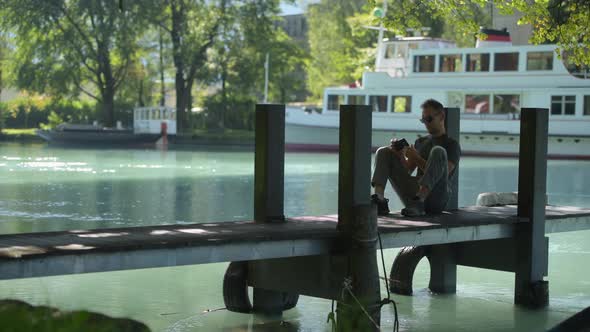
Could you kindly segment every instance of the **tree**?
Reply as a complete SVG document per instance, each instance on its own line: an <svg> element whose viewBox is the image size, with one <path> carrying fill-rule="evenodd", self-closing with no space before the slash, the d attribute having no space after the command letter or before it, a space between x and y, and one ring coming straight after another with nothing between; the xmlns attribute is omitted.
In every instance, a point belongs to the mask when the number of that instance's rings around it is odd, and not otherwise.
<svg viewBox="0 0 590 332"><path fill-rule="evenodd" d="M252 129L254 103L263 101L264 85L264 66L267 53L270 59L269 78L269 102L291 102L293 92L304 85L303 78L295 73L297 67L303 67L306 55L302 48L287 36L278 24L279 0L251 0L236 2L234 6L228 7L224 19L219 28L219 36L210 50L206 73L202 75L202 83L217 87L217 91L203 100L207 110L207 126L218 128ZM207 80L203 79L207 75Z"/></svg>
<svg viewBox="0 0 590 332"><path fill-rule="evenodd" d="M588 28L590 21L590 0L539 0L535 1L525 0L442 0L438 1L416 0L389 0L387 16L382 20L387 27L399 33L403 33L408 28L421 28L421 18L425 16L434 16L453 23L458 31L464 34L473 36L479 33L478 10L492 3L498 8L501 14L509 15L517 11L523 14L518 24L531 24L533 28L533 34L530 40L533 44L548 43L556 43L560 49L569 53L569 58L578 65L590 65L590 32ZM372 6L377 6L383 4L381 0L369 0ZM486 37L480 34L481 39Z"/></svg>
<svg viewBox="0 0 590 332"><path fill-rule="evenodd" d="M95 99L101 106L105 125L110 126L114 125L115 98L117 91L124 79L130 66L135 59L135 42L138 35L142 33L145 21L141 13L142 1L126 2L124 8L120 8L119 3L111 0L94 0L78 1L56 0L2 0L0 7L5 26L15 33L17 48L15 59L16 83L19 88L60 95L68 93L76 96L81 92Z"/></svg>
<svg viewBox="0 0 590 332"><path fill-rule="evenodd" d="M8 43L8 34L1 30L0 31L0 97L2 94L3 88L7 85L6 82L5 68L6 68L8 61L9 53L10 51ZM0 117L2 116L0 113Z"/></svg>
<svg viewBox="0 0 590 332"><path fill-rule="evenodd" d="M357 39L353 38L353 31L347 19L357 13L367 4L366 0L341 1L337 0L322 0L318 3L309 6L308 12L309 30L309 38L311 59L308 68L308 85L313 99L320 99L326 86L337 84L346 84L351 83L360 78L358 64L362 62L367 56L358 49L370 47L376 40L376 33L373 42L361 37Z"/></svg>
<svg viewBox="0 0 590 332"><path fill-rule="evenodd" d="M181 131L185 131L190 128L188 112L192 105L192 89L197 74L207 60L207 52L214 42L229 0L217 0L213 1L201 0L166 0L162 7L155 5L160 14L156 16L158 25L170 35L172 46L172 57L176 72L175 78L177 120L177 127Z"/></svg>

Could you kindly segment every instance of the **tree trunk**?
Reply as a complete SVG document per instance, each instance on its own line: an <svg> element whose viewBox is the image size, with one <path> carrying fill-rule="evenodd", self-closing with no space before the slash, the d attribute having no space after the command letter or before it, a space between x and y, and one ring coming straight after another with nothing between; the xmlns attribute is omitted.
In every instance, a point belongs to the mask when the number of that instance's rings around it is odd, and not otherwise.
<svg viewBox="0 0 590 332"><path fill-rule="evenodd" d="M161 91L160 106L165 106L165 96L166 92L164 80L164 70L163 49L163 40L161 28L160 27L159 34L159 67L161 83L160 87Z"/></svg>
<svg viewBox="0 0 590 332"><path fill-rule="evenodd" d="M183 2L177 3L175 1L171 1L171 28L170 32L173 49L173 59L176 69L175 80L176 100L177 122L177 130L183 133L186 129L186 110L188 103L184 74L185 70L185 64L182 56L182 45L181 36L184 31L184 23L185 18L183 14Z"/></svg>
<svg viewBox="0 0 590 332"><path fill-rule="evenodd" d="M222 91L222 104L220 109L219 122L219 127L223 129L225 126L225 115L227 107L227 91L226 86L227 70L227 65L225 62L223 66L221 81L222 83L221 93Z"/></svg>
<svg viewBox="0 0 590 332"><path fill-rule="evenodd" d="M144 82L143 77L141 80L140 78L138 93L138 104L140 107L144 107L145 106L144 99Z"/></svg>
<svg viewBox="0 0 590 332"><path fill-rule="evenodd" d="M175 79L176 99L177 121L177 129L182 132L185 132L186 121L185 119L187 103L186 94L186 90L184 84L184 79L181 71L177 68L176 78Z"/></svg>
<svg viewBox="0 0 590 332"><path fill-rule="evenodd" d="M115 94L114 87L107 87L101 91L103 91L102 96L103 105L102 106L104 117L105 127L114 127L115 116L114 111L114 96Z"/></svg>

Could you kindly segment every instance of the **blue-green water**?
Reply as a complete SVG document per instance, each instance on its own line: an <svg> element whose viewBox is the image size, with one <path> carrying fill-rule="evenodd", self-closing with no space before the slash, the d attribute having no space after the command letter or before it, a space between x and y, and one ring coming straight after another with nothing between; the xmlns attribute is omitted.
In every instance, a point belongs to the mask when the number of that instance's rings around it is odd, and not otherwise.
<svg viewBox="0 0 590 332"><path fill-rule="evenodd" d="M43 145L1 144L0 149L0 233L149 225L251 219L253 211L253 152L226 151L88 150L49 148ZM194 266L0 281L0 298L16 298L37 304L46 304L65 309L85 309L141 320L157 331L330 331L330 326L325 323L332 302L303 296L297 307L285 313L286 324L265 321L261 318L221 310L205 313L207 309L222 308L221 283L227 263ZM450 296L431 295L426 289L429 274L427 262L419 263L414 282L416 293L413 297L396 296L403 331L542 331L590 304L590 231L550 235L549 275L551 300L549 308L535 312L513 306L513 274L472 268L458 267L458 294ZM287 216L335 213L337 206L337 154L286 154L285 211ZM459 205L473 205L478 193L485 191L516 191L518 160L465 158L461 161ZM590 207L590 163L577 161L550 161L548 169L548 197L551 204ZM382 313L383 330L392 330L393 310L387 307ZM394 209L401 207L389 188L386 193ZM385 256L389 266L398 250L386 250Z"/></svg>

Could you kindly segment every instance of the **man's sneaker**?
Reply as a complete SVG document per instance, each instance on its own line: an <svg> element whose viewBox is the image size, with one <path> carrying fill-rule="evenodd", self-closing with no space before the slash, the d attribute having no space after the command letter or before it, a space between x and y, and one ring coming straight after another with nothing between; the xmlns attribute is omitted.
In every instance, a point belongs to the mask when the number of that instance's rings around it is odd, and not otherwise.
<svg viewBox="0 0 590 332"><path fill-rule="evenodd" d="M424 208L424 202L419 199L416 196L407 207L401 210L401 214L408 217L414 217L423 216L426 214Z"/></svg>
<svg viewBox="0 0 590 332"><path fill-rule="evenodd" d="M371 200L377 204L377 212L379 216L387 216L390 212L388 205L388 199L384 198L383 200L379 199L378 194L374 194L371 196Z"/></svg>

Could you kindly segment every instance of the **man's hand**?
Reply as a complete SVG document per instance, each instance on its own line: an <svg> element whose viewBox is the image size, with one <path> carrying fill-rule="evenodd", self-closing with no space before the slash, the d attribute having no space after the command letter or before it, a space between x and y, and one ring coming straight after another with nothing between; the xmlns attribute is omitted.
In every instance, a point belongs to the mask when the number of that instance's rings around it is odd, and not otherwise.
<svg viewBox="0 0 590 332"><path fill-rule="evenodd" d="M394 146L395 142L396 142L399 140L395 138L390 140L390 145L389 147L394 154L399 158L405 161L406 155L407 147L405 147L401 150L397 150Z"/></svg>
<svg viewBox="0 0 590 332"><path fill-rule="evenodd" d="M412 146L406 148L406 154L405 154L409 161L413 162L417 164L417 160L418 161L422 159L418 152L415 148L414 145L410 145Z"/></svg>

